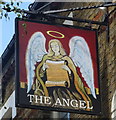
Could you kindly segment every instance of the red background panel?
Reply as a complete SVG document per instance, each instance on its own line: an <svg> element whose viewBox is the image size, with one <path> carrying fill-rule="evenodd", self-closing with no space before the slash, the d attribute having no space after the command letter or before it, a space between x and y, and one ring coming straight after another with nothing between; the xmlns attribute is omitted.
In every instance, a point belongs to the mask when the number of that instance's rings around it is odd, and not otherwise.
<svg viewBox="0 0 116 120"><path fill-rule="evenodd" d="M31 22L23 21L19 21L18 27L19 29L19 59L20 77L20 82L26 82L27 80L26 75L25 58L26 51L28 43L29 40L33 33L38 32L42 32L46 38L46 48L48 51L48 42L52 39L54 39L54 37L49 36L47 33L47 31L56 31L61 33L64 34L65 37L63 38L55 38L58 39L62 44L68 56L70 52L69 45L69 40L74 36L79 36L83 37L86 41L89 47L91 54L93 64L94 74L94 83L96 88L98 88L98 73L97 68L98 70L97 57L97 51L96 32L91 30L87 30L78 28L74 28L68 27L63 26L51 25L40 23ZM50 33L53 35L59 36L61 36L56 33ZM82 78L83 81L86 87L86 84ZM79 68L76 69L79 71ZM79 73L80 75L81 77L81 73Z"/></svg>

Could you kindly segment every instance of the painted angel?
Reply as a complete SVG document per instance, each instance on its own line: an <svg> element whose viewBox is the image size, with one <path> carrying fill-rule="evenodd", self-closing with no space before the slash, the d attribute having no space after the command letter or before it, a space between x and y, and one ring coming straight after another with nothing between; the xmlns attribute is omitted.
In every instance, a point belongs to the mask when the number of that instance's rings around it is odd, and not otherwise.
<svg viewBox="0 0 116 120"><path fill-rule="evenodd" d="M77 73L77 71L76 67L79 67L82 75L86 83L90 89L93 96L96 100L96 97L94 85L94 74L91 57L90 53L89 48L84 38L79 36L74 36L70 39L69 43L70 51L69 57L66 53L60 41L56 39L53 39L49 41L48 51L47 52L45 47L46 39L42 32L35 32L31 37L28 44L27 48L26 57L27 83L28 83L27 94L31 89L33 84L35 84L35 89L34 94L41 96L49 96L54 100L57 98L78 99L77 100L91 101L90 102L92 105L91 100L87 94L83 83L81 79ZM50 67L54 65L54 69ZM60 77L59 73L63 74ZM52 73L49 73L51 69ZM36 66L37 62L39 64ZM52 78L56 76L56 78Z"/></svg>

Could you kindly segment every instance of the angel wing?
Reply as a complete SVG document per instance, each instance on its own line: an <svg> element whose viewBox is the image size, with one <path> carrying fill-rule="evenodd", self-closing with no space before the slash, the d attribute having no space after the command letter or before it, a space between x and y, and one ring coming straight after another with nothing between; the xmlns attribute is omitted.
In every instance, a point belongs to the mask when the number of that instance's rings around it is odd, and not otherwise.
<svg viewBox="0 0 116 120"><path fill-rule="evenodd" d="M92 61L89 48L84 38L83 37L75 36L71 38L69 44L70 49L70 53L69 58L70 56L73 61L76 67L77 65L80 69L82 75L88 86L89 87L94 98L96 99L96 96L94 86L94 73L93 68Z"/></svg>
<svg viewBox="0 0 116 120"><path fill-rule="evenodd" d="M41 61L44 54L45 55L47 53L45 47L46 38L44 36L41 32L35 32L31 37L28 43L26 54L25 59L26 57L26 63L27 79L27 85L28 85L27 89L27 93L29 92L32 86L33 82L33 81L35 74L34 69L35 71L35 65L36 63Z"/></svg>

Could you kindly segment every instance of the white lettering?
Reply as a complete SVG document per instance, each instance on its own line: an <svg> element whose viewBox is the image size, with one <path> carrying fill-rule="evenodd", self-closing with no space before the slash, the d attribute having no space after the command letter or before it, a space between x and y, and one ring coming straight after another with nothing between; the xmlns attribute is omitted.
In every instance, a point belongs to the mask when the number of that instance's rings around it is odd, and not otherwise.
<svg viewBox="0 0 116 120"><path fill-rule="evenodd" d="M78 101L76 100L71 100L70 103L72 107L78 107Z"/></svg>
<svg viewBox="0 0 116 120"><path fill-rule="evenodd" d="M40 102L39 101L40 104L43 104L42 100L43 102L43 99L41 95L39 99L37 95L35 95L35 103L38 103L38 102L39 100Z"/></svg>
<svg viewBox="0 0 116 120"><path fill-rule="evenodd" d="M87 102L83 100L78 100L74 99L70 100L72 99L68 99L62 98L60 101L60 98L57 98L55 102L54 100L54 105L57 106L64 106L65 108L65 106L77 108L84 109L89 109L89 110L93 109L93 107L90 103L90 101L87 101ZM51 98L46 96L41 96L28 94L27 97L29 97L29 101L30 103L33 102L41 104L45 104L50 105L52 104Z"/></svg>
<svg viewBox="0 0 116 120"><path fill-rule="evenodd" d="M90 107L90 101L87 101L87 109L93 109L93 106Z"/></svg>
<svg viewBox="0 0 116 120"><path fill-rule="evenodd" d="M46 97L45 95L44 99L44 103L47 104L51 104L51 100L50 102L51 98L50 97Z"/></svg>
<svg viewBox="0 0 116 120"><path fill-rule="evenodd" d="M69 106L70 99L67 99L67 100L63 98L62 97L63 102L63 106L67 106L65 105Z"/></svg>
<svg viewBox="0 0 116 120"><path fill-rule="evenodd" d="M57 98L57 99L54 105L60 104L58 105L62 106L61 102L59 98Z"/></svg>
<svg viewBox="0 0 116 120"><path fill-rule="evenodd" d="M32 100L34 97L34 95L28 94L27 97L29 97L29 102L32 102Z"/></svg>
<svg viewBox="0 0 116 120"><path fill-rule="evenodd" d="M79 100L79 102L80 108L85 109L86 107L86 102L82 100Z"/></svg>

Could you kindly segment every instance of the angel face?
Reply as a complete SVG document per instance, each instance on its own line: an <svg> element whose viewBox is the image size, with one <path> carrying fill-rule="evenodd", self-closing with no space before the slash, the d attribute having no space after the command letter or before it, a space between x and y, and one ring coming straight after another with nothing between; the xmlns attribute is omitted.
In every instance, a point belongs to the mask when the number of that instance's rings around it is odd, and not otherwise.
<svg viewBox="0 0 116 120"><path fill-rule="evenodd" d="M47 53L51 56L55 55L53 54L57 55L61 54L62 55L66 55L65 50L64 50L60 41L56 39L53 39L49 41L49 51L48 49L49 53Z"/></svg>
<svg viewBox="0 0 116 120"><path fill-rule="evenodd" d="M51 44L51 48L54 53L58 53L60 50L59 44L56 42L52 42Z"/></svg>

